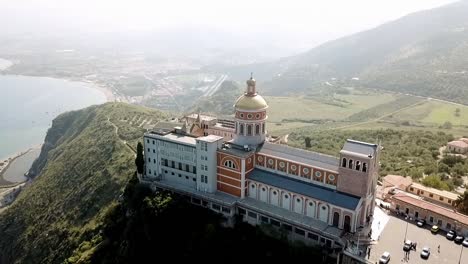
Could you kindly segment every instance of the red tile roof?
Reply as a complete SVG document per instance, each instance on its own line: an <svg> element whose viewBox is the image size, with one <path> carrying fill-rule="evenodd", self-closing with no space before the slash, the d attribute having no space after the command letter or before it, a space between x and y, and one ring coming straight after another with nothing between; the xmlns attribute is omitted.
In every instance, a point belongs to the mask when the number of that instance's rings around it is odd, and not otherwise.
<svg viewBox="0 0 468 264"><path fill-rule="evenodd" d="M468 227L468 216L446 208L417 198L412 197L402 192L395 194L392 198L415 206L435 213L457 221L464 224Z"/></svg>
<svg viewBox="0 0 468 264"><path fill-rule="evenodd" d="M468 143L467 143L464 141L458 140L454 140L456 141L452 141L448 143L448 145L462 148L468 148Z"/></svg>

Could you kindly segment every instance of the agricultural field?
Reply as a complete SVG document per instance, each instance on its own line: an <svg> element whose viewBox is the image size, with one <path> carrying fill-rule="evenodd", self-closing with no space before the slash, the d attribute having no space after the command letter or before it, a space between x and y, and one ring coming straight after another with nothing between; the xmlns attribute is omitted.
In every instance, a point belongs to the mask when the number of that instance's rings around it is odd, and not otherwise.
<svg viewBox="0 0 468 264"><path fill-rule="evenodd" d="M328 124L347 119L352 115L397 100L399 96L387 93L364 92L360 91L354 91L350 94L336 94L332 96L322 96L280 97L266 96L265 98L269 105L268 113L269 117L269 131L274 131L292 129L307 126L314 126L322 124Z"/></svg>

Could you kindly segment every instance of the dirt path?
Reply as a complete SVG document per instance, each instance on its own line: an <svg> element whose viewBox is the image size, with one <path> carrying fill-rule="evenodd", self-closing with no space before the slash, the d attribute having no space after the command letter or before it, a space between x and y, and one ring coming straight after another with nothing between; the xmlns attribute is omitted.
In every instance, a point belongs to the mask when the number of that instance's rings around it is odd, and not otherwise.
<svg viewBox="0 0 468 264"><path fill-rule="evenodd" d="M114 132L117 136L120 141L130 150L136 155L136 151L128 144L126 140L123 140L120 136L118 132L119 129L117 125L115 125L111 120L110 122L110 118L108 116L107 120L114 128L115 129Z"/></svg>

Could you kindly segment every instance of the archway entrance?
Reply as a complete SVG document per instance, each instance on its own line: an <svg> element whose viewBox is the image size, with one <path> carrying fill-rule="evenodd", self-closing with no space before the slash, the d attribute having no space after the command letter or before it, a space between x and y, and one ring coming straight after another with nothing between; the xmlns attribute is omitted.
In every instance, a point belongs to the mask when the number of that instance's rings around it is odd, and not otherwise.
<svg viewBox="0 0 468 264"><path fill-rule="evenodd" d="M350 232L351 224L350 226L351 222L350 216L346 215L344 219L344 229L346 232Z"/></svg>
<svg viewBox="0 0 468 264"><path fill-rule="evenodd" d="M333 217L333 226L338 227L339 223L339 217L340 217L338 212L334 212Z"/></svg>

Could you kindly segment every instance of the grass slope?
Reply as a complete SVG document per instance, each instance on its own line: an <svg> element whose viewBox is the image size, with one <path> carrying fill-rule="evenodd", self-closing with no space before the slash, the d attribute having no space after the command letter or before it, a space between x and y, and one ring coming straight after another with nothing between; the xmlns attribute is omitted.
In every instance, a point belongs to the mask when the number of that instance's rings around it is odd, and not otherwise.
<svg viewBox="0 0 468 264"><path fill-rule="evenodd" d="M99 224L102 215L112 203L118 198L134 169L134 153L126 143L133 145L141 136L144 131L137 122L130 123L131 120L151 119L156 120L165 117L160 112L119 103L110 103L99 106L94 106L81 110L63 114L56 118L47 134L45 146L38 161L34 166L37 176L34 182L21 193L13 205L0 215L0 263L60 263L71 254L73 250Z"/></svg>

